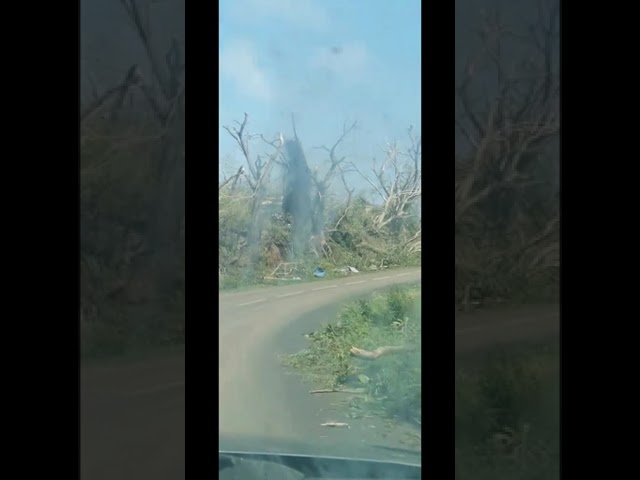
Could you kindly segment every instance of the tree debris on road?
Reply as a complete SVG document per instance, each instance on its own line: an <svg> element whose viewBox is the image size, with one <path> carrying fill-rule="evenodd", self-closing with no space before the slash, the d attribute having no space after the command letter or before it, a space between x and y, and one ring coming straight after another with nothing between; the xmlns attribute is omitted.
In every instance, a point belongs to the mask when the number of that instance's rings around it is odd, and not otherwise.
<svg viewBox="0 0 640 480"><path fill-rule="evenodd" d="M374 360L382 356L392 354L399 353L403 353L413 351L416 347L408 346L384 346L374 349L376 350L370 351L365 350L355 347L351 347L350 352L351 356L362 359L369 360Z"/></svg>
<svg viewBox="0 0 640 480"><path fill-rule="evenodd" d="M343 393L358 394L362 394L366 393L365 388L343 389L329 388L331 389L321 389L313 390L309 391L310 394L329 393Z"/></svg>
<svg viewBox="0 0 640 480"><path fill-rule="evenodd" d="M336 422L330 421L332 422L326 422L322 424L321 425L321 426L328 427L337 427L350 428L349 424L341 422Z"/></svg>

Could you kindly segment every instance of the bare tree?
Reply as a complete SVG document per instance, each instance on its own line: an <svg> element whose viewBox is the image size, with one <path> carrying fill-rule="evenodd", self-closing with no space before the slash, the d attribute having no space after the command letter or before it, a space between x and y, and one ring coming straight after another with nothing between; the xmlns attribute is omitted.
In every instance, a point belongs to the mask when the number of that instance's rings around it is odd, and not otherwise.
<svg viewBox="0 0 640 480"><path fill-rule="evenodd" d="M166 250L176 243L179 237L184 216L184 125L184 103L185 97L183 52L178 40L173 38L162 62L160 53L153 46L150 28L148 3L140 0L119 0L127 15L146 53L150 63L153 77L145 79L137 65L131 65L121 84L107 90L100 95L95 87L92 101L81 110L80 117L81 123L88 121L91 117L109 105L109 117L112 124L116 122L127 97L134 89L140 92L146 100L159 128L158 138L161 143L161 153L158 157L155 167L155 176L159 186L156 196L156 211L152 214L154 219L150 234L156 250ZM154 84L160 85L160 94L155 93Z"/></svg>
<svg viewBox="0 0 640 480"><path fill-rule="evenodd" d="M495 278L498 270L519 268L525 256L531 265L552 266L557 264L558 256L557 230L559 214L557 202L541 189L550 180L540 178L538 173L541 163L557 161L557 157L550 154L549 148L558 137L560 128L559 109L560 87L558 69L558 26L559 5L557 0L538 0L538 18L525 34L516 31L504 24L499 9L484 15L478 35L478 51L468 60L457 87L458 114L456 120L456 130L468 144L456 154L455 206L456 242L456 272L465 271L473 277ZM509 64L508 57L518 56L519 61ZM517 48L519 53L504 53Z"/></svg>
<svg viewBox="0 0 640 480"><path fill-rule="evenodd" d="M353 196L355 191L355 187L349 187L348 180L347 182L345 174L349 171L341 169L341 180L347 195L344 205L339 215L337 220L333 226L328 230L328 233L336 232L340 229L341 225L347 218L351 209L353 201Z"/></svg>
<svg viewBox="0 0 640 480"><path fill-rule="evenodd" d="M236 173L232 176L228 178L225 178L222 183L219 184L219 191L223 190L227 185L231 183L231 191L233 192L239 180L244 174L244 168L245 167L241 166Z"/></svg>
<svg viewBox="0 0 640 480"><path fill-rule="evenodd" d="M326 241L324 229L326 220L325 216L326 206L326 200L329 194L330 188L336 176L341 175L344 183L344 177L345 171L344 166L347 156L338 156L337 149L351 131L355 129L357 125L357 120L349 125L345 123L343 126L342 133L335 143L330 147L323 145L315 148L323 150L328 154L329 165L325 173L322 175L317 167L313 173L312 177L315 189L313 200L312 240L311 238L312 248L318 257L321 251L324 256L331 256L331 249ZM348 188L345 182L345 187L348 193L347 210L350 203L353 191ZM340 222L333 227L337 228Z"/></svg>
<svg viewBox="0 0 640 480"><path fill-rule="evenodd" d="M178 328L184 328L183 315L169 321L166 316L166 305L156 301L169 289L175 294L175 287L183 278L181 264L184 251L184 104L185 98L183 49L176 39L164 46L153 45L145 2L140 0L121 0L120 4L126 13L152 67L150 77L137 66L145 61L144 57L129 68L121 83L100 93L94 83L92 97L81 105L79 117L82 134L83 239L83 308L102 309L130 303L142 303L151 308L148 315L131 315L129 325L158 331L158 324L166 321ZM143 109L127 109L133 94L141 98ZM107 237L101 250L94 250L96 238ZM152 123L139 122L144 117ZM124 113L134 114L125 119ZM125 135L114 135L125 130ZM126 313L121 320L128 320ZM166 46L166 55L161 54Z"/></svg>
<svg viewBox="0 0 640 480"><path fill-rule="evenodd" d="M257 214L260 205L263 201L269 179L273 168L281 154L284 141L281 133L278 138L272 141L266 139L263 134L251 134L247 132L248 116L245 112L242 122L235 121L236 126L232 127L228 126L222 126L236 142L243 155L248 171L241 169L241 175L246 181L254 197L251 210L252 215ZM252 157L252 147L251 142L256 139L260 139L265 144L270 146L272 150L270 153L257 154L254 160Z"/></svg>
<svg viewBox="0 0 640 480"><path fill-rule="evenodd" d="M250 202L249 213L251 220L245 244L250 248L251 263L257 263L261 248L261 236L265 219L262 213L261 208L265 203L272 171L274 166L281 155L284 142L281 134L273 141L268 140L261 134L251 134L247 132L248 116L245 112L242 122L235 122L236 126L222 126L236 142L243 155L247 168L240 168L235 176L234 185L243 177L250 191ZM259 140L270 147L270 153L256 154L255 159L252 158L252 140ZM218 187L220 191L224 187L224 183Z"/></svg>
<svg viewBox="0 0 640 480"><path fill-rule="evenodd" d="M373 166L369 172L364 172L351 162L350 169L360 175L372 189L373 196L370 200L360 196L355 204L359 207L355 211L364 216L355 236L350 233L337 231L337 227L344 228L348 222L349 210L353 208L352 196L353 190L349 192L348 201L332 232L332 237L338 241L350 244L355 241L358 249L369 251L382 267L390 261L416 257L421 251L421 221L419 205L421 194L422 167L421 136L414 131L413 127L408 127L408 146L402 147L396 142L388 143L383 149L385 158L381 164ZM349 191L344 177L345 188Z"/></svg>
<svg viewBox="0 0 640 480"><path fill-rule="evenodd" d="M388 229L394 233L400 233L406 220L413 217L417 217L416 205L421 197L421 159L421 137L413 132L413 127L409 127L408 134L410 143L408 148L402 150L396 142L388 143L384 149L385 159L380 165L371 169L373 176L363 173L354 165L353 167L367 182L373 189L378 199L377 213L374 218L374 225L377 230ZM418 241L419 237L413 240Z"/></svg>

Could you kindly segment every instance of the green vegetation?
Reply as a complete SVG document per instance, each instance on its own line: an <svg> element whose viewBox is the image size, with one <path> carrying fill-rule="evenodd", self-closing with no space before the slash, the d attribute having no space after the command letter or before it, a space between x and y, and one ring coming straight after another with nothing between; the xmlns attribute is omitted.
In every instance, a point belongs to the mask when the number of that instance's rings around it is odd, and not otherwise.
<svg viewBox="0 0 640 480"><path fill-rule="evenodd" d="M558 344L522 346L510 351L495 351L487 355L479 367L458 366L456 373L455 429L456 441L456 478L474 480L546 480L559 479L560 431L560 373Z"/></svg>
<svg viewBox="0 0 640 480"><path fill-rule="evenodd" d="M420 286L393 289L387 292L377 293L349 304L342 309L336 322L329 323L309 336L310 345L307 349L283 359L285 365L302 374L304 378L318 388L337 389L360 393L350 401L351 416L377 415L391 417L416 424L421 423L421 317ZM372 352L384 346L406 347L405 351L381 356L373 360L358 359L349 352L353 347Z"/></svg>
<svg viewBox="0 0 640 480"><path fill-rule="evenodd" d="M283 216L275 211L264 225L259 242L251 248L247 240L252 220L248 210L242 207L242 193L236 192L227 196L220 196L219 236L220 290L255 285L272 285L279 282L272 275L279 265L289 262L294 264L289 278L296 277L302 280L313 280L313 270L317 267L323 268L329 276L339 276L338 270L346 266L352 266L362 271L405 266L420 266L420 250L415 245L398 244L391 229L373 227L376 210L361 198L349 203L335 201L328 221L335 223L341 219L339 228L326 229L323 252L314 251L311 244L307 255L292 259L292 247L291 228ZM419 223L406 225L402 235L408 238L415 235L419 241ZM286 277L281 281L289 282Z"/></svg>

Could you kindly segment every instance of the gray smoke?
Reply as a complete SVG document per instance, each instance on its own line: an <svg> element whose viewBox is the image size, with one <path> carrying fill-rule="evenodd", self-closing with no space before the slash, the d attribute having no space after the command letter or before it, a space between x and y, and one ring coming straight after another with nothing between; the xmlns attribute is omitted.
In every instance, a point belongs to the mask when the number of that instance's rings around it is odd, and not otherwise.
<svg viewBox="0 0 640 480"><path fill-rule="evenodd" d="M313 214L311 198L313 185L311 172L308 166L300 141L297 136L292 140L286 140L283 147L285 161L284 192L282 208L284 214L292 224L292 241L294 258L299 259L304 253L311 234L312 218Z"/></svg>

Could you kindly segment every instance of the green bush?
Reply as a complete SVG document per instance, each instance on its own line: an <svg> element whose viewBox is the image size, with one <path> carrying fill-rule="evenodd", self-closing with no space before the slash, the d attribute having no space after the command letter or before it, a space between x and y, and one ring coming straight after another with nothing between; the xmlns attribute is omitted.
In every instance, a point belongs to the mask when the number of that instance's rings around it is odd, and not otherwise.
<svg viewBox="0 0 640 480"><path fill-rule="evenodd" d="M421 326L420 303L420 286L393 289L387 292L375 294L348 304L340 312L337 321L325 325L311 335L309 349L284 357L284 364L294 369L320 388L365 388L367 395L360 400L354 399L351 407L417 423L421 422L421 365L420 344ZM401 346L414 347L414 349L400 354L380 357L372 362L350 356L350 349L354 346L366 350L373 350L382 346Z"/></svg>
<svg viewBox="0 0 640 480"><path fill-rule="evenodd" d="M477 367L458 368L456 375L455 420L456 464L456 477L460 479L559 479L559 350L557 344L521 348L515 351L494 351Z"/></svg>

